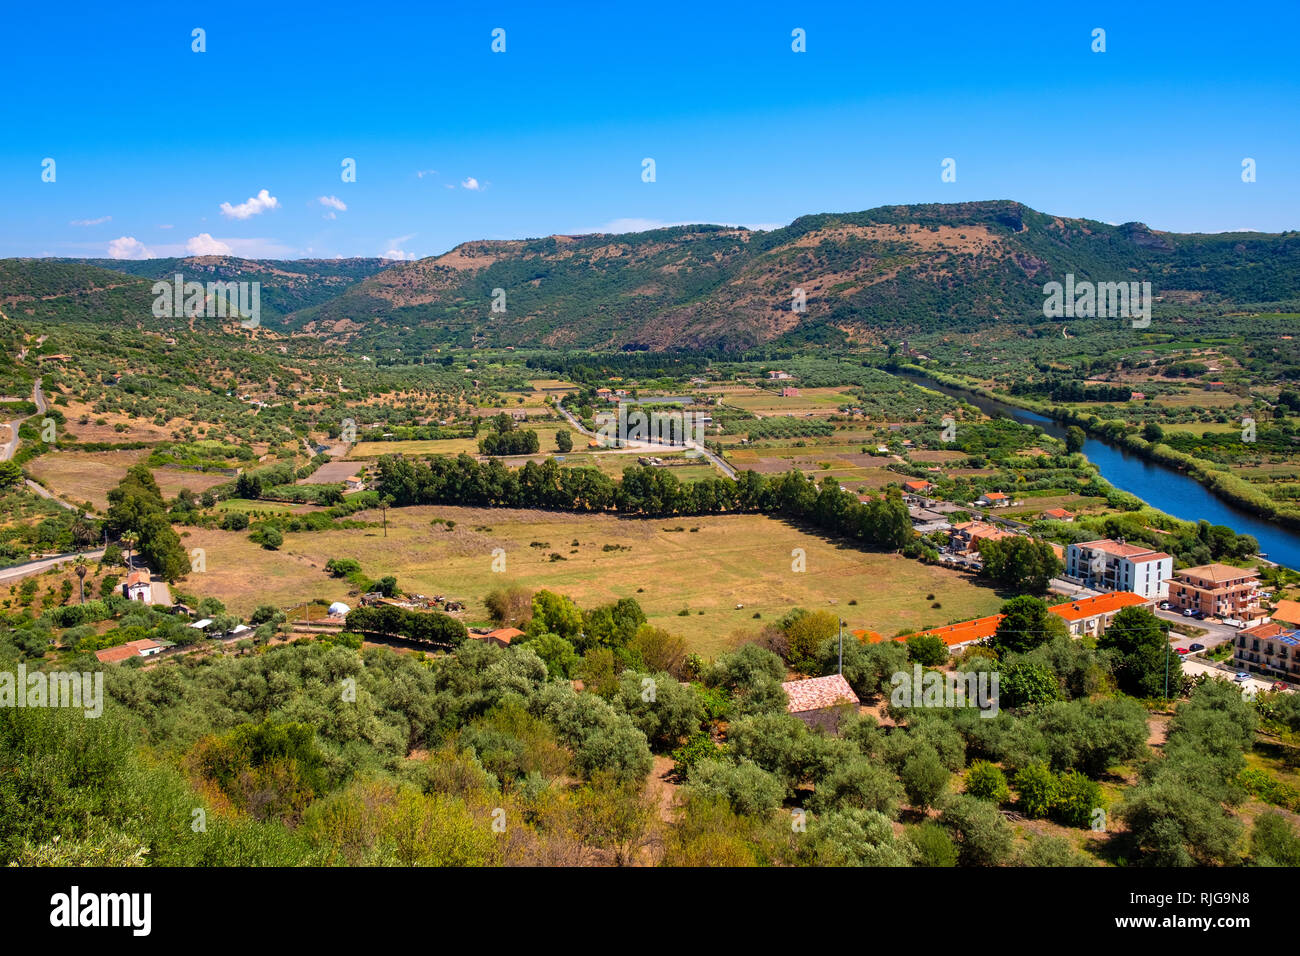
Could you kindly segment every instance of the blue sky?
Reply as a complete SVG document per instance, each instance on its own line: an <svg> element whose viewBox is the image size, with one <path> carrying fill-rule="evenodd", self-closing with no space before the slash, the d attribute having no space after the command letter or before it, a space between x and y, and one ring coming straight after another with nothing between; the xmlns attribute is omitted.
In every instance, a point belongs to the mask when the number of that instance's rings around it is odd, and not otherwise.
<svg viewBox="0 0 1300 956"><path fill-rule="evenodd" d="M465 240L628 229L679 222L784 224L801 214L858 210L884 204L1006 198L1052 213L1185 231L1300 229L1300 78L1294 69L1300 3L1254 4L930 4L702 3L512 4L11 4L0 40L0 256L134 256L221 252L263 257L424 256L440 253ZM941 183L941 161L956 159L957 182ZM1244 157L1257 160L1257 182L1240 181ZM344 157L357 160L356 183L339 178ZM506 30L506 53L491 53L492 29ZM794 28L806 30L807 53L791 52ZM1106 53L1092 53L1092 30L1106 30ZM206 53L190 50L195 27L206 30ZM645 157L656 160L656 182L640 178ZM56 160L54 183L40 178L46 157Z"/></svg>

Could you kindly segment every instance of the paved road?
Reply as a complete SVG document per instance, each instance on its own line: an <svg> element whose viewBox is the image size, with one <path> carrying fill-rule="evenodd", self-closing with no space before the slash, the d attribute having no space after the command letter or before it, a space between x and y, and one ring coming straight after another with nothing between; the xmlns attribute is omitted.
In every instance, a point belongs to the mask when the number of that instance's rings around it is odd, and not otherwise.
<svg viewBox="0 0 1300 956"><path fill-rule="evenodd" d="M93 550L66 556L42 559L35 561L0 570L0 582L9 582L42 572L52 567L65 563L74 561L79 557L84 557L89 560L101 558L104 553L103 547Z"/></svg>
<svg viewBox="0 0 1300 956"><path fill-rule="evenodd" d="M0 445L0 461L9 460L15 453L18 441L18 427L28 416L5 423L0 423L0 434L4 434L4 429L8 430L9 438ZM32 400L37 408L37 414L43 414L49 409L38 380L33 387Z"/></svg>

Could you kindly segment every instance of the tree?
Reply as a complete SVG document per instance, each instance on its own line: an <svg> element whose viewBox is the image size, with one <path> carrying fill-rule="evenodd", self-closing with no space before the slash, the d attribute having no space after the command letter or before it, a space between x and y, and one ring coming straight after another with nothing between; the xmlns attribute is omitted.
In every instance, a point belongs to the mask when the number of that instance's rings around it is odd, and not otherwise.
<svg viewBox="0 0 1300 956"><path fill-rule="evenodd" d="M1047 603L1037 597L1021 596L1005 602L1000 610L1003 616L990 642L1001 658L1008 653L1022 653L1031 650L1068 631L1063 620L1049 611Z"/></svg>
<svg viewBox="0 0 1300 956"><path fill-rule="evenodd" d="M1167 625L1145 608L1127 607L1117 613L1098 642L1099 649L1115 651L1114 673L1121 690L1138 697L1151 698L1165 696L1166 681L1171 695L1179 693L1183 683L1181 660L1171 650L1167 636Z"/></svg>
<svg viewBox="0 0 1300 956"><path fill-rule="evenodd" d="M973 796L999 805L1009 799L1009 789L1005 776L1000 768L986 761L979 760L972 763L967 773L965 792Z"/></svg>
<svg viewBox="0 0 1300 956"><path fill-rule="evenodd" d="M1183 867L1212 863L1229 864L1237 859L1237 846L1241 833L1241 824L1228 815L1222 804L1173 779L1167 779L1132 788L1119 811L1129 828L1129 838L1145 864L1167 867Z"/></svg>
<svg viewBox="0 0 1300 956"><path fill-rule="evenodd" d="M1003 666L999 685L1000 705L1006 707L1030 707L1052 702L1060 699L1060 689L1055 675L1049 667L1021 658Z"/></svg>
<svg viewBox="0 0 1300 956"><path fill-rule="evenodd" d="M531 637L526 644L546 663L548 674L553 678L569 678L576 675L581 659L572 643L555 633L547 632Z"/></svg>
<svg viewBox="0 0 1300 956"><path fill-rule="evenodd" d="M278 527L273 524L267 523L262 526L258 533L258 537L263 548L269 550L277 550L283 543L283 535Z"/></svg>
<svg viewBox="0 0 1300 956"><path fill-rule="evenodd" d="M1082 450L1086 440L1086 434L1083 429L1076 425L1067 426L1065 442L1067 453L1074 454Z"/></svg>
<svg viewBox="0 0 1300 956"><path fill-rule="evenodd" d="M1058 795L1058 781L1046 764L1036 762L1020 770L1015 776L1014 781L1018 795L1018 805L1024 814L1032 818L1039 818L1047 816L1055 805Z"/></svg>
<svg viewBox="0 0 1300 956"><path fill-rule="evenodd" d="M828 775L818 780L811 802L812 808L818 812L839 808L850 807L873 810L893 819L904 793L898 782L885 766L864 756L856 756L839 765Z"/></svg>
<svg viewBox="0 0 1300 956"><path fill-rule="evenodd" d="M1268 811L1257 816L1251 835L1251 858L1256 866L1275 866L1300 867L1300 834L1282 812Z"/></svg>
<svg viewBox="0 0 1300 956"><path fill-rule="evenodd" d="M927 820L918 826L908 830L907 835L917 852L916 865L926 867L956 867L958 860L958 849L943 827L934 821Z"/></svg>
<svg viewBox="0 0 1300 956"><path fill-rule="evenodd" d="M572 451L573 445L572 434L566 429L558 429L555 434L555 439L557 450L563 453L567 453Z"/></svg>
<svg viewBox="0 0 1300 956"><path fill-rule="evenodd" d="M698 761L689 772L686 787L693 796L724 801L736 814L753 815L770 812L780 806L785 793L785 787L780 778L756 765L753 761L743 758L738 761L711 758Z"/></svg>
<svg viewBox="0 0 1300 956"><path fill-rule="evenodd" d="M1077 771L1071 771L1057 777L1057 795L1052 811L1052 816L1064 825L1082 828L1089 827L1093 819L1094 811L1105 806L1101 785Z"/></svg>
<svg viewBox="0 0 1300 956"><path fill-rule="evenodd" d="M939 821L952 834L957 845L960 864L970 866L993 866L1005 862L1011 853L1013 839L1011 829L997 809L987 802L968 795L959 795L950 799L943 809Z"/></svg>
<svg viewBox="0 0 1300 956"><path fill-rule="evenodd" d="M812 844L817 865L865 867L898 867L911 865L917 852L910 842L900 840L895 836L889 819L876 811L851 808L830 811L817 818L809 829L809 837Z"/></svg>
<svg viewBox="0 0 1300 956"><path fill-rule="evenodd" d="M839 616L826 611L792 614L792 618L785 629L789 645L789 660L792 667L806 674L814 674L818 672L817 650L824 641L837 635L840 627Z"/></svg>
<svg viewBox="0 0 1300 956"><path fill-rule="evenodd" d="M924 666L932 666L936 667L947 661L949 654L946 644L938 636L927 634L919 634L908 637L905 641L911 661L920 663Z"/></svg>
<svg viewBox="0 0 1300 956"><path fill-rule="evenodd" d="M915 808L924 809L935 805L941 795L946 791L949 778L949 772L933 748L927 746L921 748L904 762L899 776L909 801Z"/></svg>
<svg viewBox="0 0 1300 956"><path fill-rule="evenodd" d="M984 574L1006 587L1033 594L1043 593L1052 578L1061 572L1063 566L1048 542L1018 534L998 541L985 541L980 544L980 551Z"/></svg>
<svg viewBox="0 0 1300 956"><path fill-rule="evenodd" d="M533 592L528 588L518 585L511 585L506 587L496 588L485 597L484 602L494 622L501 626L509 626L520 627L527 623L532 613L532 600Z"/></svg>
<svg viewBox="0 0 1300 956"><path fill-rule="evenodd" d="M665 671L679 678L682 677L682 668L687 656L687 646L684 639L661 628L646 624L642 624L628 645L629 649L639 656L646 668L653 671Z"/></svg>

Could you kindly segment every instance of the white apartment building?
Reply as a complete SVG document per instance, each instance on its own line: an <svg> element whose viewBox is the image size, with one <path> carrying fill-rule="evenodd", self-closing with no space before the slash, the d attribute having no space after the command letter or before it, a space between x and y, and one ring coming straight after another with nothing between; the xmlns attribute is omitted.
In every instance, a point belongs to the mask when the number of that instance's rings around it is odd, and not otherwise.
<svg viewBox="0 0 1300 956"><path fill-rule="evenodd" d="M1104 591L1130 591L1150 600L1165 600L1169 593L1168 580L1173 574L1173 556L1108 538L1069 546L1066 558L1066 574L1091 588Z"/></svg>

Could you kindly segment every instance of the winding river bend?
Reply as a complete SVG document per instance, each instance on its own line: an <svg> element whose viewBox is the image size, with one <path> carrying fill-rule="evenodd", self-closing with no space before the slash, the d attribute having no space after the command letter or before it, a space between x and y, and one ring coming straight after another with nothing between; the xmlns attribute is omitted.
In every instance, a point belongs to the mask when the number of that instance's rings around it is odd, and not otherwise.
<svg viewBox="0 0 1300 956"><path fill-rule="evenodd" d="M1115 487L1135 495L1154 507L1182 520L1193 521L1204 519L1213 524L1227 525L1239 533L1252 535L1258 540L1261 551L1269 560L1300 571L1300 535L1222 500L1194 479L1172 468L1136 455L1124 449L1089 435L1082 451L1099 469L1102 476ZM1008 417L1019 422L1034 425L1053 437L1064 439L1066 427L1051 418L961 389L936 382L924 376L900 372L895 374L916 384L952 396L977 407L992 417Z"/></svg>

